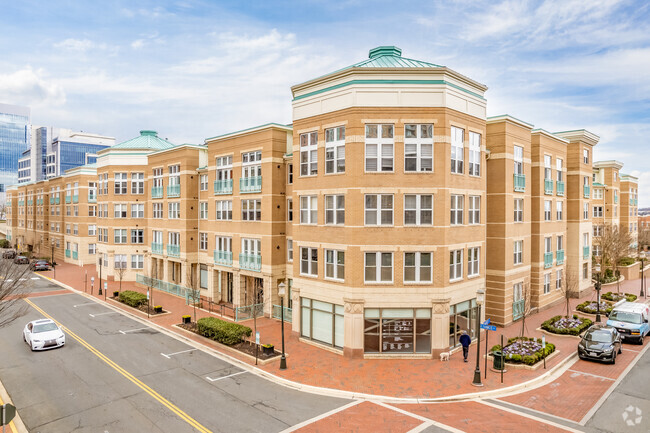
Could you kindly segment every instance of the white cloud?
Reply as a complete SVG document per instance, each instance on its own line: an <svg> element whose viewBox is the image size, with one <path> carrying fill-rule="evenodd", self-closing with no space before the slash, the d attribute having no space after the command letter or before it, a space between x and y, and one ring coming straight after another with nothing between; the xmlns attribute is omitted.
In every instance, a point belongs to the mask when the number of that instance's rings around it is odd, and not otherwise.
<svg viewBox="0 0 650 433"><path fill-rule="evenodd" d="M132 49L137 50L143 48L145 44L145 41L142 39L136 39L138 40L134 40L130 45Z"/></svg>
<svg viewBox="0 0 650 433"><path fill-rule="evenodd" d="M29 66L25 68L6 75L0 75L0 93L5 101L18 103L24 105L36 106L49 105L63 105L66 101L66 96L63 87L48 78L46 73L40 69L35 71Z"/></svg>
<svg viewBox="0 0 650 433"><path fill-rule="evenodd" d="M94 47L95 45L93 42L87 39L79 39L69 38L54 44L55 49L56 48L73 51L82 51L80 52L86 51Z"/></svg>

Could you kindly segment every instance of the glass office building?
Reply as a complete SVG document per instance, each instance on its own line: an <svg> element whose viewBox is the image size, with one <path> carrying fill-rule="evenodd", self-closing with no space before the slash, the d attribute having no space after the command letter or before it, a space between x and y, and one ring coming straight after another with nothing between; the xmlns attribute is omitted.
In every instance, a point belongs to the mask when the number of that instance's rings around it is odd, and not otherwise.
<svg viewBox="0 0 650 433"><path fill-rule="evenodd" d="M17 183L18 179L18 160L22 158L24 152L29 148L31 131L30 118L30 108L5 104L0 104L0 203L4 203L6 187Z"/></svg>

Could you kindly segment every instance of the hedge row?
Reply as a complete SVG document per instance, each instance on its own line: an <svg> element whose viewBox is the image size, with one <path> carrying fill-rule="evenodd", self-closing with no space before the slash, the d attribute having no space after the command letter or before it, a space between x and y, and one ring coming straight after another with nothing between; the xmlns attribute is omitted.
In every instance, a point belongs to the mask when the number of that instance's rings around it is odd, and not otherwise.
<svg viewBox="0 0 650 433"><path fill-rule="evenodd" d="M622 299L619 294L616 294L612 292L608 292L601 295L601 298L605 300L612 301L617 301L621 299ZM636 301L637 297L638 296L633 294L627 293L623 294L627 302L632 302ZM617 299L614 298L616 297Z"/></svg>
<svg viewBox="0 0 650 433"><path fill-rule="evenodd" d="M582 321L582 322L578 327L574 328L558 328L552 325L564 317L559 315L553 317L542 323L541 328L549 332L562 335L572 335L577 336L594 323L589 318L580 318L576 315L573 315L573 319L578 319Z"/></svg>
<svg viewBox="0 0 650 433"><path fill-rule="evenodd" d="M126 290L119 293L119 301L124 303L132 307L137 308L141 305L147 304L147 299L146 295L138 292Z"/></svg>
<svg viewBox="0 0 650 433"><path fill-rule="evenodd" d="M637 261L636 258L630 257L624 257L620 259L618 263L621 266L628 266L633 264Z"/></svg>
<svg viewBox="0 0 650 433"><path fill-rule="evenodd" d="M206 317L200 319L197 321L198 333L203 336L214 340L220 343L228 345L233 345L242 341L245 336L250 337L252 333L252 329L248 327L234 323L227 322L213 317Z"/></svg>

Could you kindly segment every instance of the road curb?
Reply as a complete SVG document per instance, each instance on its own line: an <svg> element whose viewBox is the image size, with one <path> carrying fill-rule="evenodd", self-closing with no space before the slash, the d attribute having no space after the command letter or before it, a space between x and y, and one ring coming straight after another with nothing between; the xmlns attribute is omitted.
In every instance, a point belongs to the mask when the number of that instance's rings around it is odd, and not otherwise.
<svg viewBox="0 0 650 433"><path fill-rule="evenodd" d="M16 414L14 418L10 424L9 424L7 433L13 432L18 433L29 433L21 418L18 410L16 410ZM7 403L11 403L13 404L11 399L3 385L2 381L0 381L0 406Z"/></svg>
<svg viewBox="0 0 650 433"><path fill-rule="evenodd" d="M65 284L57 280L38 274L42 277L62 287L126 315L139 322L156 329L168 336L182 341L215 357L233 364L240 368L272 382L292 389L319 395L340 398L377 401L387 403L403 404L408 403L436 403L465 401L486 398L496 398L519 393L540 387L560 376L577 358L577 352L562 360L555 366L542 375L525 382L502 388L486 391L431 398L427 397L396 397L355 392L304 384L280 377L254 366L248 364L243 361L221 352L215 348L196 341L145 318L140 317L132 313Z"/></svg>

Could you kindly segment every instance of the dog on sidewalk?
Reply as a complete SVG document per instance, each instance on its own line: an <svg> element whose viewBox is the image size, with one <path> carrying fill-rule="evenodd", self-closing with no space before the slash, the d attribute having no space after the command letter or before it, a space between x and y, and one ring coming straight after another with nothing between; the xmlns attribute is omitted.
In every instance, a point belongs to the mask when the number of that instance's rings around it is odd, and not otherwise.
<svg viewBox="0 0 650 433"><path fill-rule="evenodd" d="M449 361L450 353L448 352L442 352L440 355L440 361Z"/></svg>

